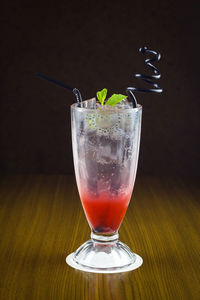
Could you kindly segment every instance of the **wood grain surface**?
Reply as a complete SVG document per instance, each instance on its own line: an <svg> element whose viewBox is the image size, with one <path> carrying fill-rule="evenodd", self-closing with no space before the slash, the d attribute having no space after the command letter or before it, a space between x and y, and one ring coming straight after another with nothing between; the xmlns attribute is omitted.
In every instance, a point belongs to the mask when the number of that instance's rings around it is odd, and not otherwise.
<svg viewBox="0 0 200 300"><path fill-rule="evenodd" d="M200 192L197 180L142 177L137 178L134 192L127 212L119 232L121 240L130 246L132 250L142 256L144 261L142 267L134 271L116 274L94 274L74 270L65 263L65 257L90 237L90 231L80 203L74 176L40 175L6 175L1 178L0 189L0 289L0 300L19 299L59 299L89 299L93 300L102 299L176 299L200 299Z"/></svg>

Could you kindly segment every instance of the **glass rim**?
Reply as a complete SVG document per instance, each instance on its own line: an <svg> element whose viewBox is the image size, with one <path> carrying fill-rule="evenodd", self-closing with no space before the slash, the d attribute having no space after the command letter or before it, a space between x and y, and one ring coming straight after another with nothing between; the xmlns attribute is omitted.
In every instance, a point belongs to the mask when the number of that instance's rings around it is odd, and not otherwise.
<svg viewBox="0 0 200 300"><path fill-rule="evenodd" d="M124 109L118 108L120 109L112 108L112 107L111 105L109 110L105 110L105 111L110 112L129 112L142 110L142 106L141 104L137 104L137 107L133 108L135 107L126 108ZM72 109L75 109L79 111L86 112L93 112L97 109L84 107L79 107L77 102L75 103L74 103L70 105ZM92 97L94 98L84 100L83 102L84 102L88 101L87 102L96 100L96 97Z"/></svg>

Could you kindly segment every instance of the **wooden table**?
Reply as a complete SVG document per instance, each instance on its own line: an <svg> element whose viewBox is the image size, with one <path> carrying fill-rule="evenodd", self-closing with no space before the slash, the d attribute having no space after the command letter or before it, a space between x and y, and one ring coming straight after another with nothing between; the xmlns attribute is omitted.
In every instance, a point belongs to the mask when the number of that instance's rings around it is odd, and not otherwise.
<svg viewBox="0 0 200 300"><path fill-rule="evenodd" d="M93 300L98 299L171 299L200 299L200 192L197 180L142 177L137 178L133 196L120 230L120 239L127 244L137 253L142 256L144 261L142 267L134 271L116 274L94 274L74 270L65 263L65 257L90 237L90 231L82 209L77 190L74 176L38 175L6 175L1 178L0 191L0 251L1 283L0 300L19 299L57 299L89 299Z"/></svg>

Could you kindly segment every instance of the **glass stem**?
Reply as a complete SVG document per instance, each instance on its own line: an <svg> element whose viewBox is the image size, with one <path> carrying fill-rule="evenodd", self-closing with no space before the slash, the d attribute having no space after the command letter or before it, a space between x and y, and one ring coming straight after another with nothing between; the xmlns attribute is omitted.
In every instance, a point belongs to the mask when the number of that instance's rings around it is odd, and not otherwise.
<svg viewBox="0 0 200 300"><path fill-rule="evenodd" d="M93 231L91 233L91 238L94 243L103 243L101 244L115 242L115 244L118 240L118 236L119 237L118 231L114 232L115 233L107 234L97 233Z"/></svg>

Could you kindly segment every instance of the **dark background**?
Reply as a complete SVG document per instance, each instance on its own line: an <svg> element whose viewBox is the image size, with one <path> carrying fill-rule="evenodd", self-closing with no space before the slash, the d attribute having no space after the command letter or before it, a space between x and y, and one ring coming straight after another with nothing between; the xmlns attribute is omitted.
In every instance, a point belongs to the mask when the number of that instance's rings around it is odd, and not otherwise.
<svg viewBox="0 0 200 300"><path fill-rule="evenodd" d="M143 117L141 147L138 173L157 175L198 175L200 146L199 141L199 91L198 66L199 52L197 48L199 40L199 11L197 5L198 1L135 1L125 2L109 1L105 2L85 1L65 1L55 3L28 1L5 1L1 10L1 83L0 97L1 101L0 152L0 166L3 173L73 173L70 124L70 106L75 100L73 94L35 77L35 72L40 72L72 85L80 89L84 99L94 97L97 91L106 87L110 93L124 93L126 86L145 86L130 76L137 72L146 73L144 58L138 51L139 46L146 45L161 52L163 58L157 65L162 74L160 84L164 89L163 95L137 94L138 102L143 105Z"/></svg>

